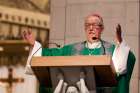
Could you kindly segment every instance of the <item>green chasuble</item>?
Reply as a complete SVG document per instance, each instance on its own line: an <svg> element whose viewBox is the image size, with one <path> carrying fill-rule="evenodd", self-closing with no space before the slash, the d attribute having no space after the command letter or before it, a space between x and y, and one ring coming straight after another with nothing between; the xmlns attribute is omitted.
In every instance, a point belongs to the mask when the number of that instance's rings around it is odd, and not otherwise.
<svg viewBox="0 0 140 93"><path fill-rule="evenodd" d="M63 56L80 55L104 55L104 54L108 55L112 55L115 47L114 45L109 43L105 41L102 41L102 46L99 48L89 49L85 46L86 44L85 40L84 42L75 43L73 44L67 45L62 48L44 48L42 51L42 56ZM97 93L129 93L129 84L131 76L135 62L135 57L132 52L129 52L129 54L127 64L127 73L122 75L117 75L117 77L116 78L118 82L117 86L109 88L109 91L111 92L105 92L106 88L103 88L97 87ZM40 86L40 93L52 93L51 89L49 88L45 88L42 86ZM47 91L49 90L50 92Z"/></svg>

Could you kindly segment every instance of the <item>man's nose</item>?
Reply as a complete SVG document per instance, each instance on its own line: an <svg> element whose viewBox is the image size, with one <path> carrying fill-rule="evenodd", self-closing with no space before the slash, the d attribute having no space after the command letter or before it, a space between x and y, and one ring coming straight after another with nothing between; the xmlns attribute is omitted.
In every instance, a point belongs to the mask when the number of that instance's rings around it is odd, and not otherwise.
<svg viewBox="0 0 140 93"><path fill-rule="evenodd" d="M91 24L89 27L92 31L93 27Z"/></svg>
<svg viewBox="0 0 140 93"><path fill-rule="evenodd" d="M95 29L93 26L90 26L89 29L89 31L93 31L94 33Z"/></svg>

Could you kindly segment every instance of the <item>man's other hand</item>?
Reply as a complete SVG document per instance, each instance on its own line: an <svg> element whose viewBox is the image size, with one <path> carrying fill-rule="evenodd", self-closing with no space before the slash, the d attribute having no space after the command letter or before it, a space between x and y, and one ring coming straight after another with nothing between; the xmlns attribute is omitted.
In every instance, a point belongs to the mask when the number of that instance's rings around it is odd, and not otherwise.
<svg viewBox="0 0 140 93"><path fill-rule="evenodd" d="M28 31L23 31L22 36L24 40L28 42L31 46L33 46L35 42L35 38L32 33L31 30L31 29L26 30Z"/></svg>
<svg viewBox="0 0 140 93"><path fill-rule="evenodd" d="M122 41L122 33L120 24L118 24L116 28L116 41L119 45Z"/></svg>

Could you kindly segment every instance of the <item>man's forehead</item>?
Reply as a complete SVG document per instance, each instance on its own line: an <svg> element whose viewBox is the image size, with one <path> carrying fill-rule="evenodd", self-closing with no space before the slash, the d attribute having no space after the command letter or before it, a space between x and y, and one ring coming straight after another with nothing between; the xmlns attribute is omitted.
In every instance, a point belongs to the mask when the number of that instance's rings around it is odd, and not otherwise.
<svg viewBox="0 0 140 93"><path fill-rule="evenodd" d="M103 22L102 21L99 17L95 16L88 16L85 21L87 23L95 23L99 24Z"/></svg>

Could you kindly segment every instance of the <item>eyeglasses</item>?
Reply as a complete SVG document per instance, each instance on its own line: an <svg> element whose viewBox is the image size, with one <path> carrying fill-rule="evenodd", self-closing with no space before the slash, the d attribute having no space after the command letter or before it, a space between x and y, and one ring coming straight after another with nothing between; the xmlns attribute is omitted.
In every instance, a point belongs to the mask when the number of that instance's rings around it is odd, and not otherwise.
<svg viewBox="0 0 140 93"><path fill-rule="evenodd" d="M85 23L86 30L87 29L91 27L91 25L94 29L98 30L102 28L102 24L89 23Z"/></svg>

